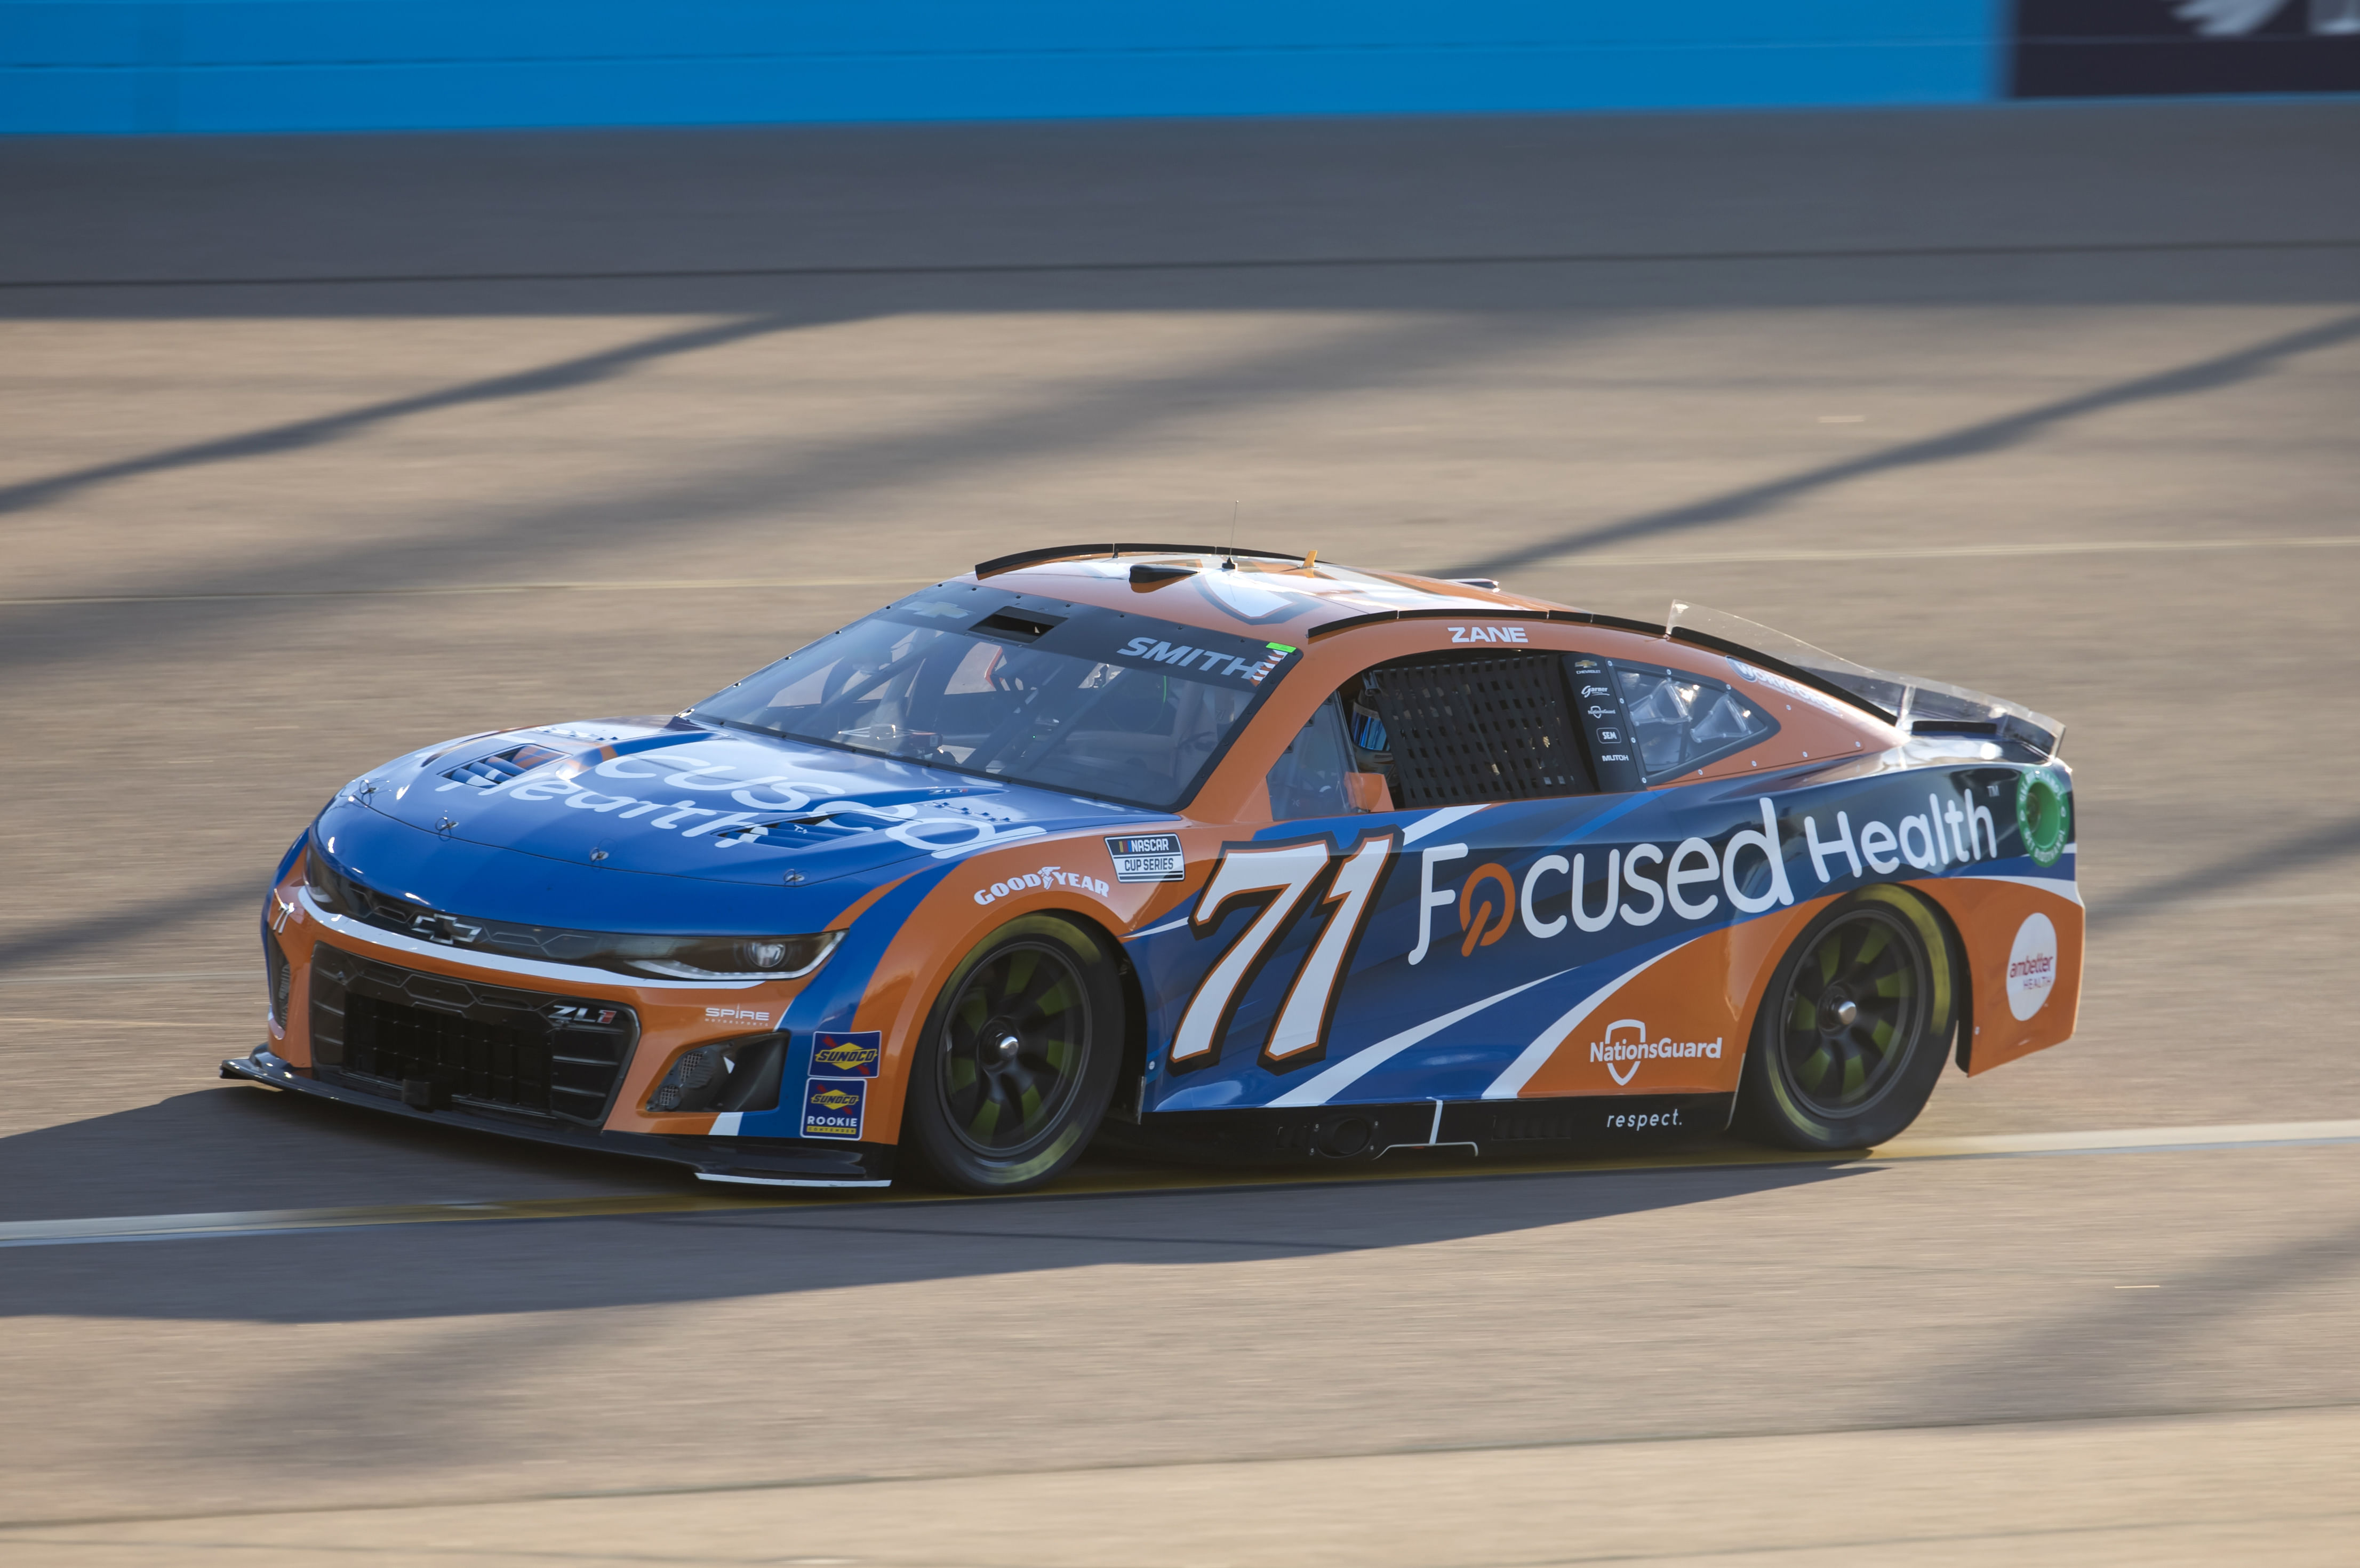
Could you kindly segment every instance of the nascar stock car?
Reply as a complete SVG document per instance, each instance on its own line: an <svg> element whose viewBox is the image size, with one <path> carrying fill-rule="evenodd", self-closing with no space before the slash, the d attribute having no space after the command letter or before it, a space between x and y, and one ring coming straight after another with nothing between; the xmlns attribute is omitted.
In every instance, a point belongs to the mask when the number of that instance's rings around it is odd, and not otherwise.
<svg viewBox="0 0 2360 1568"><path fill-rule="evenodd" d="M1589 614L1466 582L1348 569L1290 554L1097 545L1004 557L881 608L673 716L565 724L440 743L374 769L340 790L285 855L264 903L268 1041L223 1073L399 1115L678 1162L716 1181L879 1187L905 1173L965 1192L1012 1192L1054 1177L1098 1135L1263 1160L1371 1160L1410 1149L1526 1153L1726 1131L1808 1150L1869 1147L1911 1123L1948 1060L1978 1073L2070 1036L2084 948L2070 786L2055 721L1985 694L1867 670L1754 625L1677 604L1666 626Z"/></svg>

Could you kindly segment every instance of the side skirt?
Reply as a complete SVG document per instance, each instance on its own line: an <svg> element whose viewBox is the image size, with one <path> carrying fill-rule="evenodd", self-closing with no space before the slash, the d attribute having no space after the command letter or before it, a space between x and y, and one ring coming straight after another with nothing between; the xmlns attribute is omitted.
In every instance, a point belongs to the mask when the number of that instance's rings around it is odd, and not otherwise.
<svg viewBox="0 0 2360 1568"><path fill-rule="evenodd" d="M1121 1143L1144 1150L1186 1152L1251 1160L1366 1160L1424 1152L1469 1157L1545 1157L1557 1152L1597 1154L1636 1153L1715 1137L1729 1127L1736 1096L1726 1093L1635 1096L1578 1096L1512 1101L1422 1101L1386 1105L1148 1113L1136 1129L1122 1128Z"/></svg>

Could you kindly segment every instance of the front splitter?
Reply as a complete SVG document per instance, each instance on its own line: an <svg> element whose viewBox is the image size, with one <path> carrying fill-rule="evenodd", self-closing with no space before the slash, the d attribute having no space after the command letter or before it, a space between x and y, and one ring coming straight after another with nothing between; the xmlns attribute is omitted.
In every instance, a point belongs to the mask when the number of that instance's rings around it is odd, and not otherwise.
<svg viewBox="0 0 2360 1568"><path fill-rule="evenodd" d="M222 1078L258 1083L410 1120L513 1138L661 1162L692 1169L700 1180L737 1185L807 1188L883 1188L892 1183L892 1147L876 1144L816 1147L793 1140L739 1138L705 1138L618 1132L456 1109L421 1110L395 1099L314 1078L262 1047L247 1056L224 1060L220 1070Z"/></svg>

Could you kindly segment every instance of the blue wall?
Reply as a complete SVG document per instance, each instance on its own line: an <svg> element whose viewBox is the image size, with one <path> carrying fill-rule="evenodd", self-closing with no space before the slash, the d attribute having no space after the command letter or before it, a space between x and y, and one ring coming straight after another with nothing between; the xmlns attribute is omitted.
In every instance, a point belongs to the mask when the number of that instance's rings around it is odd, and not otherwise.
<svg viewBox="0 0 2360 1568"><path fill-rule="evenodd" d="M0 131L125 133L1235 114L1432 113L1959 103L1994 97L2002 67L2005 0L1201 0L1148 5L1133 0L657 0L629 5L605 0L0 0Z"/></svg>

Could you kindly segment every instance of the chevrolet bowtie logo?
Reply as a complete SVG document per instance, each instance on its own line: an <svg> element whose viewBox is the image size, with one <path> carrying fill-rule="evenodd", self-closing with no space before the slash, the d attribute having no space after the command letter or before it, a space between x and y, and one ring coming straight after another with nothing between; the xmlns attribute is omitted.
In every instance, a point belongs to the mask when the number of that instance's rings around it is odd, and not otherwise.
<svg viewBox="0 0 2360 1568"><path fill-rule="evenodd" d="M446 915L430 913L418 915L412 921L413 934L439 943L473 942L481 935L483 927L459 921Z"/></svg>

